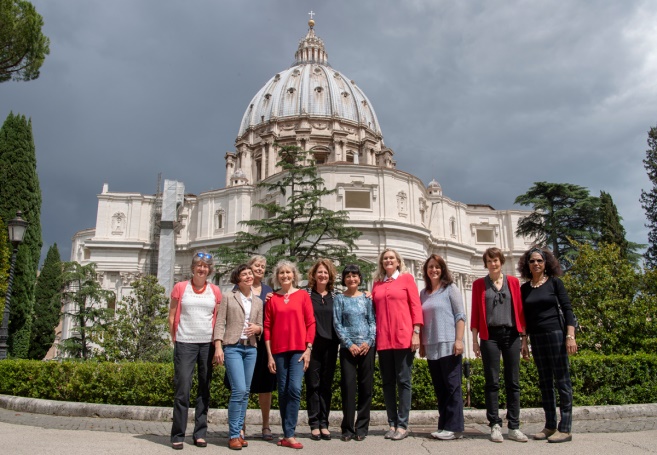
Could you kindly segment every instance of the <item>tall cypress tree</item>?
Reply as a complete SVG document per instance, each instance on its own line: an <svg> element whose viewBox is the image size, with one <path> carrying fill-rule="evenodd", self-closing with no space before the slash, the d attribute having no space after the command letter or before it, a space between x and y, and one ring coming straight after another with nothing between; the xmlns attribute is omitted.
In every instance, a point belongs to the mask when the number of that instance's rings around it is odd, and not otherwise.
<svg viewBox="0 0 657 455"><path fill-rule="evenodd" d="M35 294L34 315L29 352L29 358L39 360L44 358L55 338L55 329L60 320L61 310L61 293L63 289L63 266L56 242L49 249L35 287Z"/></svg>
<svg viewBox="0 0 657 455"><path fill-rule="evenodd" d="M642 207L645 211L648 222L645 226L649 228L648 237L648 248L644 255L646 267L652 269L657 268L657 127L652 127L648 133L648 144L650 148L646 152L646 157L643 162L652 186L649 191L642 190L640 200Z"/></svg>
<svg viewBox="0 0 657 455"><path fill-rule="evenodd" d="M8 246L8 236L6 227L0 217L0 317L1 319L4 310L5 298L8 281L9 262L11 256L11 252Z"/></svg>
<svg viewBox="0 0 657 455"><path fill-rule="evenodd" d="M41 198L40 187L36 169L36 160L31 121L24 116L10 113L0 129L0 176L2 183L0 187L0 216L6 225L7 221L15 217L17 210L23 211L23 218L29 223L23 243L19 247L16 263L15 276L12 291L9 330L9 351L12 356L25 359L28 355L31 333L34 302L34 287L42 244L40 220Z"/></svg>
<svg viewBox="0 0 657 455"><path fill-rule="evenodd" d="M600 216L600 236L599 241L603 243L614 244L620 247L620 251L623 258L626 258L627 248L626 232L621 223L621 218L610 194L604 191L600 191L600 206L599 210Z"/></svg>

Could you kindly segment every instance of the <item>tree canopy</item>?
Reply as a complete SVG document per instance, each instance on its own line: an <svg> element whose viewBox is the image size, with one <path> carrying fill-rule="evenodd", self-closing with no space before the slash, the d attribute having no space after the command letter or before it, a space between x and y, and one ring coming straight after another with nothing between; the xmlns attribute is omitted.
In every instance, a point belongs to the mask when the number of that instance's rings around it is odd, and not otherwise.
<svg viewBox="0 0 657 455"><path fill-rule="evenodd" d="M253 205L261 214L241 223L249 229L238 233L234 245L220 248L217 253L223 266L218 272L225 272L254 254L263 254L267 259L268 267L273 266L277 260L287 259L296 263L303 273L317 258L328 258L343 265L352 262L367 266L351 253L356 248L355 241L360 235L360 230L346 226L349 214L345 211L333 211L322 206L322 199L334 195L337 191L325 188L323 179L318 175L316 167L308 152L294 146L282 146L279 151L279 160L277 164L282 168L282 172L258 183L256 187L271 198Z"/></svg>
<svg viewBox="0 0 657 455"><path fill-rule="evenodd" d="M46 57L49 53L49 38L42 33L43 19L30 2L25 0L0 0L0 83L11 80L20 81L29 81L39 77L41 67Z"/></svg>
<svg viewBox="0 0 657 455"><path fill-rule="evenodd" d="M657 127L652 127L648 133L648 141L649 148L646 152L646 156L643 161L644 167L650 180L652 187L648 190L642 190L640 199L641 205L646 213L646 217L648 221L645 226L649 228L648 237L648 247L644 255L646 268L657 268Z"/></svg>
<svg viewBox="0 0 657 455"><path fill-rule="evenodd" d="M568 258L574 251L571 240L582 243L596 242L598 235L598 213L599 199L590 195L589 190L578 185L563 183L535 182L533 186L524 194L517 197L514 203L526 206L532 206L533 212L529 215L520 219L515 234L521 236L533 237L537 243L549 246L555 255L564 265L568 265Z"/></svg>

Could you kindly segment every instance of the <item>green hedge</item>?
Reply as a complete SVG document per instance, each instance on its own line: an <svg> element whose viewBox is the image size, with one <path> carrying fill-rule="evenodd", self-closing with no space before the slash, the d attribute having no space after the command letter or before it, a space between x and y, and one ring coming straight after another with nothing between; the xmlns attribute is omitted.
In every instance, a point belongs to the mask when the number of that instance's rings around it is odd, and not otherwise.
<svg viewBox="0 0 657 455"><path fill-rule="evenodd" d="M90 361L83 362L77 361L49 362L22 360L6 360L0 362L0 394L56 400L125 405L172 406L173 384L173 365L169 363L106 363ZM647 403L657 402L657 355L638 354L630 356L620 356L578 355L571 358L571 373L574 389L574 402L575 406ZM435 397L426 361L416 358L413 369L413 409L436 409ZM531 362L520 362L521 407L541 407L535 364ZM484 408L484 381L481 360L471 360L471 407ZM223 385L223 368L219 367L215 371L211 389L212 408L227 408L229 393ZM376 370L372 409L384 409L380 374ZM339 380L341 370L337 367L332 402L332 409L341 409ZM257 397L252 394L250 408L257 408ZM501 405L506 400L502 384L500 394ZM305 391L300 405L305 409ZM276 393L273 407L277 407Z"/></svg>

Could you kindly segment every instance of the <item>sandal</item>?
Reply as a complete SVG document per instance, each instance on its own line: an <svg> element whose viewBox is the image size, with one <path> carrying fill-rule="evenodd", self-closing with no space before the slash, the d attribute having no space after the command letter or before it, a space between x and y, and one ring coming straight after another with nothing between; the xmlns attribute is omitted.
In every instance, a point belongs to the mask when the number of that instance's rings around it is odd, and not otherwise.
<svg viewBox="0 0 657 455"><path fill-rule="evenodd" d="M273 435L270 428L268 427L263 427L262 430L262 439L266 441L270 441L273 440Z"/></svg>
<svg viewBox="0 0 657 455"><path fill-rule="evenodd" d="M172 444L172 448L175 450L182 450L183 448L183 442L173 442Z"/></svg>

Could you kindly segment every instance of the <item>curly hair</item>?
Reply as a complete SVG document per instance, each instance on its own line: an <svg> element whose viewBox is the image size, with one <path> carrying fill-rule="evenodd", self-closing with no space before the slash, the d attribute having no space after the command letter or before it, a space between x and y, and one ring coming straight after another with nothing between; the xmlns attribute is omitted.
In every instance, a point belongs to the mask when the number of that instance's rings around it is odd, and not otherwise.
<svg viewBox="0 0 657 455"><path fill-rule="evenodd" d="M445 288L453 283L453 279L445 261L442 257L436 254L431 254L424 263L423 268L423 276L425 283L425 289L429 292L433 291L432 284L428 274L428 270L429 262L432 260L436 261L441 270L440 280L439 284L439 288Z"/></svg>
<svg viewBox="0 0 657 455"><path fill-rule="evenodd" d="M293 283L292 283L295 288L297 287L300 279L300 274L297 267L293 262L286 260L280 260L276 265L273 272L272 281L274 287L280 287L280 283L278 279L278 274L281 269L286 268L293 272L293 276Z"/></svg>
<svg viewBox="0 0 657 455"><path fill-rule="evenodd" d="M532 274L529 265L529 259L533 253L537 253L541 255L545 262L545 274L548 276L562 276L563 271L559 262L551 251L546 247L533 246L520 257L518 263L517 270L520 274L522 278L529 280L532 279Z"/></svg>
<svg viewBox="0 0 657 455"><path fill-rule="evenodd" d="M319 267L323 266L327 269L329 277L328 282L325 289L329 292L333 291L337 273L334 265L331 260L325 258L321 258L315 262L308 272L308 287L311 289L315 289L316 283L315 275Z"/></svg>

